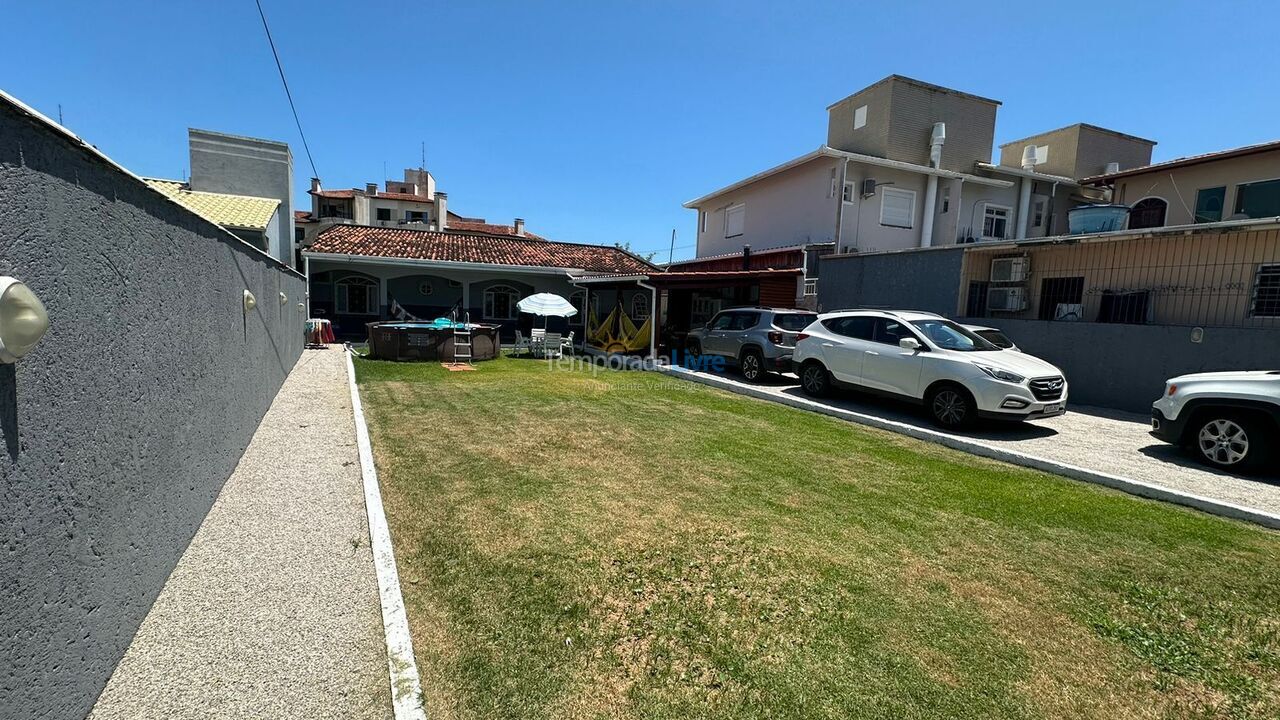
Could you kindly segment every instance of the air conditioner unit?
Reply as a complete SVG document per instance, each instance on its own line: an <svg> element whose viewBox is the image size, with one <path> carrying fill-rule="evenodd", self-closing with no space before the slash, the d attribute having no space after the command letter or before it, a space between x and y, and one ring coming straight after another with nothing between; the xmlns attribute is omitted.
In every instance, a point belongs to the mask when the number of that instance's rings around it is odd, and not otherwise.
<svg viewBox="0 0 1280 720"><path fill-rule="evenodd" d="M877 184L876 180L873 178L867 178L862 181L860 190L862 197L870 197L875 195Z"/></svg>
<svg viewBox="0 0 1280 720"><path fill-rule="evenodd" d="M998 288L990 288L988 292L987 305L989 311L1002 312L1019 312L1027 309L1026 289L1022 287L1002 287Z"/></svg>
<svg viewBox="0 0 1280 720"><path fill-rule="evenodd" d="M1027 279L1030 267L1029 257L1024 256L1018 257L998 258L991 261L990 282L1022 282Z"/></svg>

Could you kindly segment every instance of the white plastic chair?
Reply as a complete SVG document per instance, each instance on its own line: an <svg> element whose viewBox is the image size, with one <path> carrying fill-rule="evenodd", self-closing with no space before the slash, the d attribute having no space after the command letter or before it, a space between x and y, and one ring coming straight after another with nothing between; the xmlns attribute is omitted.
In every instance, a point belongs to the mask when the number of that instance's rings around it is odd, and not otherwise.
<svg viewBox="0 0 1280 720"><path fill-rule="evenodd" d="M562 339L560 346L560 350L562 354L565 352L572 352L573 350L574 332L571 331L566 337Z"/></svg>
<svg viewBox="0 0 1280 720"><path fill-rule="evenodd" d="M560 357L562 344L562 337L560 333L556 333L546 332L541 342L542 354L543 357Z"/></svg>
<svg viewBox="0 0 1280 720"><path fill-rule="evenodd" d="M530 340L524 337L522 333L518 330L515 331L515 341L510 352L517 354L521 352L531 352Z"/></svg>

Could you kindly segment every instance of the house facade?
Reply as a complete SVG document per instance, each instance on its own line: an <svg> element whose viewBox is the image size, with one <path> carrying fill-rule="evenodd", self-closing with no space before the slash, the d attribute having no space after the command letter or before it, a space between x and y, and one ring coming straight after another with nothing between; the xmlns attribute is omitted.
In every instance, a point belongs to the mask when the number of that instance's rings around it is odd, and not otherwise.
<svg viewBox="0 0 1280 720"><path fill-rule="evenodd" d="M309 279L309 315L331 319L339 336L364 337L366 323L391 318L394 305L423 320L446 316L455 310L470 314L471 321L500 325L503 338L509 341L517 329L527 329L534 320L517 312L516 302L532 293L549 292L568 298L580 311L575 317L552 321L556 328L582 337L591 314L601 315L622 304L633 316L647 317L653 305L649 291L632 287L629 292L600 292L588 300L588 290L575 282L587 275L648 273L656 270L650 263L617 247L558 242L509 234L404 228L336 223L319 232L314 242L303 253Z"/></svg>
<svg viewBox="0 0 1280 720"><path fill-rule="evenodd" d="M190 162L190 177L186 189L196 192L265 198L277 201L278 210L269 227L261 233L266 244L263 249L273 257L292 267L295 261L291 240L294 236L293 161L289 146L282 142L215 132L193 128L188 131Z"/></svg>
<svg viewBox="0 0 1280 720"><path fill-rule="evenodd" d="M1112 202L1130 206L1127 228L1136 229L1165 227L1280 216L1280 141L1254 145L1097 174L1085 179L1086 184L1108 191Z"/></svg>
<svg viewBox="0 0 1280 720"><path fill-rule="evenodd" d="M1018 152L1002 150L1000 162L991 162L998 101L894 74L828 107L828 141L816 150L684 204L697 212L697 257L733 252L748 244L754 250L817 243L831 243L837 253L879 252L940 245L1048 236L1066 228L1066 212L1074 203L1091 201L1098 191L1080 184L1081 175L1094 172L1096 155L1123 169L1149 162L1151 142L1088 125L1077 125L1012 143Z"/></svg>

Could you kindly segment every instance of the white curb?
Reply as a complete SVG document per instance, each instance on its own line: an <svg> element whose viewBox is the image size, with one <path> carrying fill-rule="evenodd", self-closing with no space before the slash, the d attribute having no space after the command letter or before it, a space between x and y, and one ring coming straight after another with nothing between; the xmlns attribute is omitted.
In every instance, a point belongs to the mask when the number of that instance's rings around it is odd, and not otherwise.
<svg viewBox="0 0 1280 720"><path fill-rule="evenodd" d="M382 502L368 433L349 349L344 349L349 382L371 543L377 575L386 644L390 684L395 720L426 720L419 674L415 658L393 550Z"/></svg>
<svg viewBox="0 0 1280 720"><path fill-rule="evenodd" d="M1178 504L1220 516L1247 521L1280 530L1280 515L1213 499L1139 481L997 447L900 422L835 407L806 398L774 394L762 389L743 385L718 377L675 366L658 366L656 371L740 394L894 432L977 455L1109 487L1139 496Z"/></svg>

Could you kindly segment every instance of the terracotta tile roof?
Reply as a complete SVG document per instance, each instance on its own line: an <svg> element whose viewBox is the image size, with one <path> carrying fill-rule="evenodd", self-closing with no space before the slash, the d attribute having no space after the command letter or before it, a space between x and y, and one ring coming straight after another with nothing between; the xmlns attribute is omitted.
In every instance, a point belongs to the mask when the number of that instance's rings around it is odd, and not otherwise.
<svg viewBox="0 0 1280 720"><path fill-rule="evenodd" d="M295 222L314 222L310 211L294 211L294 216Z"/></svg>
<svg viewBox="0 0 1280 720"><path fill-rule="evenodd" d="M476 263L564 268L606 273L643 273L656 271L652 265L616 247L550 241L538 239L351 225L335 225L319 233L309 251L315 253Z"/></svg>
<svg viewBox="0 0 1280 720"><path fill-rule="evenodd" d="M448 224L447 230L465 232L473 232L498 235L506 235L514 237L523 237L536 240L546 240L546 238L526 230L523 236L517 234L514 226L487 223L482 220L455 220L451 218Z"/></svg>
<svg viewBox="0 0 1280 720"><path fill-rule="evenodd" d="M309 191L309 194L319 197L338 199L347 199L354 198L358 191L353 189L341 190L323 190Z"/></svg>
<svg viewBox="0 0 1280 720"><path fill-rule="evenodd" d="M400 200L430 204L434 203L433 198L409 193L387 192L379 191L373 194L369 194L365 190L354 188L352 189L323 189L316 191L307 191L312 195L319 197L335 199L348 199L356 197L357 195L380 199Z"/></svg>

